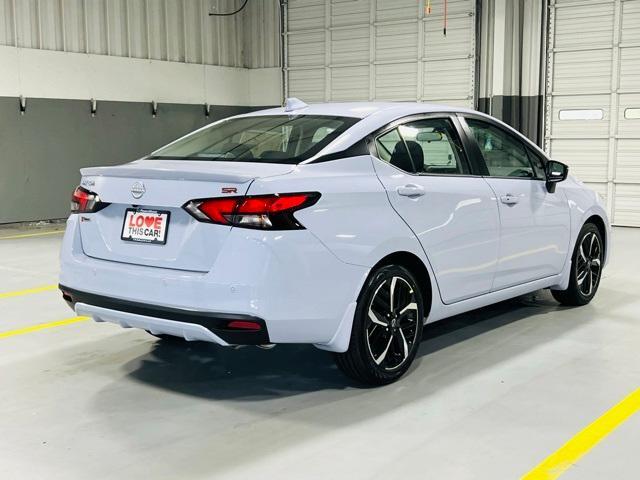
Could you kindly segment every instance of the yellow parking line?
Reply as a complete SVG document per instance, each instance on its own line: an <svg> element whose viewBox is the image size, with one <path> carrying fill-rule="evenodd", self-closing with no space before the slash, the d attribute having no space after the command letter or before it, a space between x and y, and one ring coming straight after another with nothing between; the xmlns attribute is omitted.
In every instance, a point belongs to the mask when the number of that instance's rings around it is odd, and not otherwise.
<svg viewBox="0 0 640 480"><path fill-rule="evenodd" d="M0 339L6 338L29 333L51 328L68 325L88 320L90 317L82 316L75 316L67 319L51 322L33 325L28 327L2 332L0 332Z"/></svg>
<svg viewBox="0 0 640 480"><path fill-rule="evenodd" d="M51 231L34 233L26 234L19 234L7 236L0 237L0 240L17 239L24 238L41 236L59 234L64 233L64 230L58 230L54 231Z"/></svg>
<svg viewBox="0 0 640 480"><path fill-rule="evenodd" d="M55 290L59 287L55 284L52 285L49 285L27 289L24 290L0 293L0 299L8 298L26 295Z"/></svg>
<svg viewBox="0 0 640 480"><path fill-rule="evenodd" d="M640 410L640 388L633 392L572 438L558 450L547 458L522 478L522 480L547 480L556 479L603 439L634 414Z"/></svg>

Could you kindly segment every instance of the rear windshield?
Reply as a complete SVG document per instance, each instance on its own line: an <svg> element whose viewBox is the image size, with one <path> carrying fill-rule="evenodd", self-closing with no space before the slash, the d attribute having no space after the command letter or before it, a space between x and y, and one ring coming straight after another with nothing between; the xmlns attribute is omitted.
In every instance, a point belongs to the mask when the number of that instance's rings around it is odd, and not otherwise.
<svg viewBox="0 0 640 480"><path fill-rule="evenodd" d="M358 118L331 116L303 115L290 116L279 115L275 116L255 116L230 119L193 133L177 141L154 152L148 159L182 159L187 160L286 163L295 164L312 157L344 131L357 122Z"/></svg>

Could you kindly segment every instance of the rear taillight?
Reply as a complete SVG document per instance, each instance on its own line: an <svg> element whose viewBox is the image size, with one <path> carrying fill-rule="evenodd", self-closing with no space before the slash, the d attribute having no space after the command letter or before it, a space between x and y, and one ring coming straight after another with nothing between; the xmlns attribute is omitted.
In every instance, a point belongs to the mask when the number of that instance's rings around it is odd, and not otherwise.
<svg viewBox="0 0 640 480"><path fill-rule="evenodd" d="M108 203L101 202L99 197L96 193L88 191L84 188L79 186L73 192L71 200L71 213L92 213L100 210L108 205Z"/></svg>
<svg viewBox="0 0 640 480"><path fill-rule="evenodd" d="M320 194L316 192L307 192L252 196L228 197L192 200L182 207L199 221L246 228L280 230L301 229L305 228L293 217L294 212L312 205L320 198Z"/></svg>

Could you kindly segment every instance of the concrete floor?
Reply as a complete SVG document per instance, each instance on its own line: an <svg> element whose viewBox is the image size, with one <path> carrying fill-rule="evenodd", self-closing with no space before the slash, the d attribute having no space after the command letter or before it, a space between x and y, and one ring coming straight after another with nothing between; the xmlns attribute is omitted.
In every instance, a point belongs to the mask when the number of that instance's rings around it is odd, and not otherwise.
<svg viewBox="0 0 640 480"><path fill-rule="evenodd" d="M582 308L562 308L544 291L428 326L414 367L401 382L379 389L355 389L336 370L329 355L312 347L280 346L268 352L253 348L230 350L209 345L159 342L146 333L88 321L0 339L0 479L124 479L285 478L308 479L349 478L518 479L640 384L640 229L615 229L613 241L613 257L594 303ZM56 283L61 234L0 240L0 293ZM640 414L632 417L563 475L562 479L639 479ZM55 290L0 300L0 332L74 316ZM21 233L0 229L0 237Z"/></svg>

